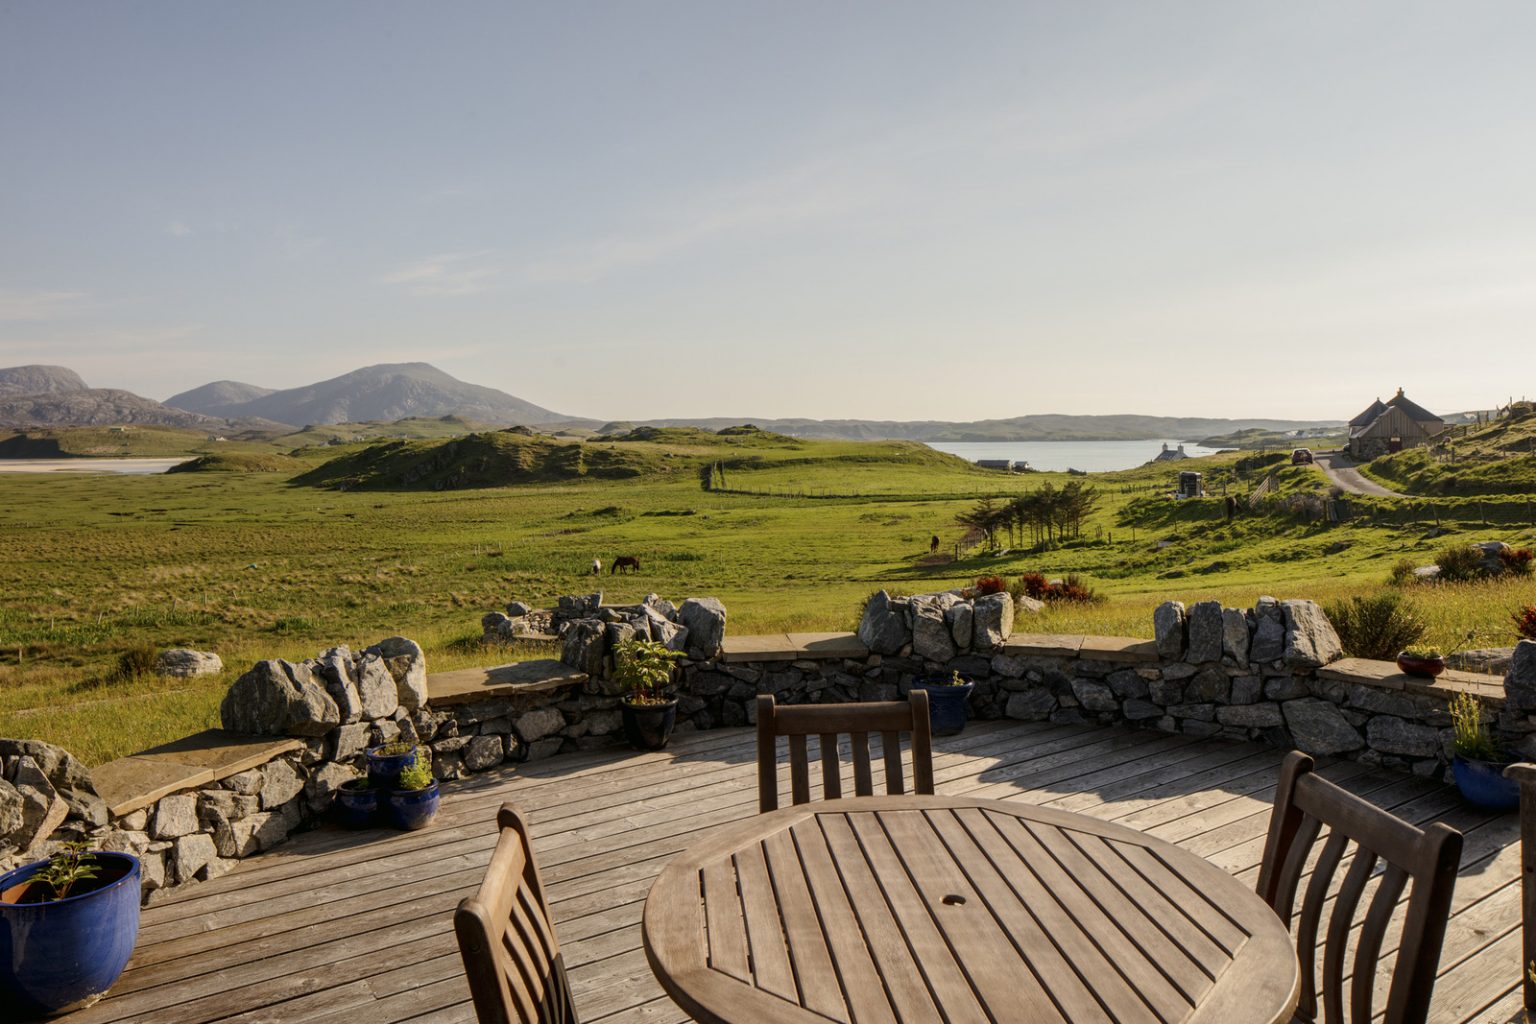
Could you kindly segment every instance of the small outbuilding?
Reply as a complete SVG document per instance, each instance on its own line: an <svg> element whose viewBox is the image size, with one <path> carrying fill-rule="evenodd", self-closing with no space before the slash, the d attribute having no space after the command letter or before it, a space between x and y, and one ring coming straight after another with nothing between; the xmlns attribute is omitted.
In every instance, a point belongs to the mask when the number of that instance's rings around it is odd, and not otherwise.
<svg viewBox="0 0 1536 1024"><path fill-rule="evenodd" d="M1448 427L1443 419L1406 398L1400 387L1393 398L1383 403L1379 398L1349 423L1349 437L1346 447L1349 455L1358 461L1365 461L1428 443Z"/></svg>

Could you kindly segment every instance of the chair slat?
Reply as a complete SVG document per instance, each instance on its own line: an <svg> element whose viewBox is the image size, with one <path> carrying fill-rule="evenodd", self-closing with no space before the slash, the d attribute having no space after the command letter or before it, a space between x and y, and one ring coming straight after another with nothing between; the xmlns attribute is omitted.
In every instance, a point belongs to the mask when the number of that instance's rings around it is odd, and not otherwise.
<svg viewBox="0 0 1536 1024"><path fill-rule="evenodd" d="M838 739L836 733L820 733L819 739L824 799L833 799L842 797L840 773L841 767L838 749Z"/></svg>
<svg viewBox="0 0 1536 1024"><path fill-rule="evenodd" d="M1409 878L1408 873L1398 865L1389 864L1382 876L1367 911L1357 943L1351 987L1351 1019L1358 1021L1370 1021L1378 963L1386 932L1396 906Z"/></svg>
<svg viewBox="0 0 1536 1024"><path fill-rule="evenodd" d="M886 793L893 795L903 795L905 790L902 771L899 732L887 730L881 732L882 752L884 761L886 781Z"/></svg>
<svg viewBox="0 0 1536 1024"><path fill-rule="evenodd" d="M868 796L874 793L872 757L869 746L869 733L880 733L887 793L904 794L900 732L911 734L913 791L933 794L932 752L926 691L914 690L904 702L778 706L771 695L759 695L756 706L759 807L764 812L778 808L776 737L788 737L792 803L798 805L810 801L807 736L818 737L823 796L829 800L843 796L841 777L842 763L838 741L843 734L850 737L855 793Z"/></svg>
<svg viewBox="0 0 1536 1024"><path fill-rule="evenodd" d="M803 733L789 736L790 759L792 782L792 804L796 805L809 802L810 796L806 737Z"/></svg>
<svg viewBox="0 0 1536 1024"><path fill-rule="evenodd" d="M856 795L867 796L873 795L872 770L867 732L859 731L849 734L854 766L855 789Z"/></svg>
<svg viewBox="0 0 1536 1024"><path fill-rule="evenodd" d="M1346 850L1349 838L1341 832L1331 832L1315 865L1304 898L1301 914L1296 926L1298 955L1302 971L1302 990L1299 1010L1315 1017L1318 992L1315 964L1317 948L1318 927L1334 874Z"/></svg>
<svg viewBox="0 0 1536 1024"><path fill-rule="evenodd" d="M1354 858L1334 901L1334 908L1328 923L1323 969L1323 984L1325 1019L1344 1023L1343 1004L1345 965L1353 919L1366 885L1379 858L1365 847L1357 847ZM1355 1017L1356 1024L1370 1024L1370 1016L1368 1012L1364 1018Z"/></svg>

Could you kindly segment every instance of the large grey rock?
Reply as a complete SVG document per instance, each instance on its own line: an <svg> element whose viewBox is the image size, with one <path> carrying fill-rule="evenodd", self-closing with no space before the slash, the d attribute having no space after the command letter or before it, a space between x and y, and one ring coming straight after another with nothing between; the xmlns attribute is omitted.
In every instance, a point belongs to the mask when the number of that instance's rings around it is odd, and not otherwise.
<svg viewBox="0 0 1536 1024"><path fill-rule="evenodd" d="M515 725L518 734L525 742L532 743L543 738L559 733L565 726L565 720L560 711L552 708L530 710L518 718Z"/></svg>
<svg viewBox="0 0 1536 1024"><path fill-rule="evenodd" d="M1046 719L1055 708L1057 703L1056 697L1047 689L1037 687L1011 694L1005 706L1004 713L1008 718L1026 721L1041 721Z"/></svg>
<svg viewBox="0 0 1536 1024"><path fill-rule="evenodd" d="M967 651L972 646L974 611L973 606L970 602L961 601L952 606L945 614L946 621L949 626L953 640L958 650Z"/></svg>
<svg viewBox="0 0 1536 1024"><path fill-rule="evenodd" d="M217 848L213 836L206 833L193 833L176 839L174 847L174 879L178 885L192 880L200 870L217 857Z"/></svg>
<svg viewBox="0 0 1536 1024"><path fill-rule="evenodd" d="M1504 685L1507 700L1513 709L1528 712L1536 709L1536 640L1522 640L1516 646L1511 656L1509 668L1505 676Z"/></svg>
<svg viewBox="0 0 1536 1024"><path fill-rule="evenodd" d="M642 607L653 610L664 618L671 620L676 618L677 610L676 606L670 601L653 592L646 595L642 600Z"/></svg>
<svg viewBox="0 0 1536 1024"><path fill-rule="evenodd" d="M1286 633L1284 614L1277 599L1269 596L1261 596L1257 601L1254 608L1255 625L1253 639L1250 651L1250 661L1265 664L1279 660L1284 656Z"/></svg>
<svg viewBox="0 0 1536 1024"><path fill-rule="evenodd" d="M532 612L533 608L525 602L514 600L508 603L506 607L506 615L511 618L521 618L526 616Z"/></svg>
<svg viewBox="0 0 1536 1024"><path fill-rule="evenodd" d="M105 825L109 817L106 805L96 792L88 768L64 748L37 740L0 739L0 760L16 760L22 757L28 757L46 777L57 795L67 803L69 814L94 827Z"/></svg>
<svg viewBox="0 0 1536 1024"><path fill-rule="evenodd" d="M1283 661L1292 669L1311 670L1343 657L1342 645L1333 627L1320 606L1311 600L1286 600L1282 604L1285 628Z"/></svg>
<svg viewBox="0 0 1536 1024"><path fill-rule="evenodd" d="M895 603L886 591L880 590L868 599L857 632L858 637L872 653L887 656L897 655L912 639L905 615L906 603Z"/></svg>
<svg viewBox="0 0 1536 1024"><path fill-rule="evenodd" d="M692 657L704 659L712 658L719 654L724 640L727 617L725 606L718 599L711 597L686 599L677 610L677 621L688 630L687 653Z"/></svg>
<svg viewBox="0 0 1536 1024"><path fill-rule="evenodd" d="M23 813L24 801L22 796L12 784L0 777L0 846L5 846L10 838L20 833L23 823Z"/></svg>
<svg viewBox="0 0 1536 1024"><path fill-rule="evenodd" d="M1222 611L1222 651L1224 655L1231 658L1239 665L1244 665L1249 661L1250 639L1250 625L1248 613L1244 609L1228 608Z"/></svg>
<svg viewBox="0 0 1536 1024"><path fill-rule="evenodd" d="M1014 618L1014 600L1006 591L977 597L974 602L974 619L973 648L979 651L1000 649L1010 637Z"/></svg>
<svg viewBox="0 0 1536 1024"><path fill-rule="evenodd" d="M307 667L280 660L260 661L233 684L221 703L220 712L222 726L229 731L267 735L321 736L340 723L340 710L322 685L314 681Z"/></svg>
<svg viewBox="0 0 1536 1024"><path fill-rule="evenodd" d="M330 759L339 762L348 762L362 754L367 745L370 733L369 724L362 722L341 726L331 735Z"/></svg>
<svg viewBox="0 0 1536 1024"><path fill-rule="evenodd" d="M1112 689L1106 684L1080 678L1072 678L1071 685L1072 692L1083 708L1092 711L1114 711L1118 706L1118 701Z"/></svg>
<svg viewBox="0 0 1536 1024"><path fill-rule="evenodd" d="M312 677L319 681L336 704L342 725L358 722L363 715L363 707L358 688L354 663L350 650L344 646L336 646L321 652L311 667Z"/></svg>
<svg viewBox="0 0 1536 1024"><path fill-rule="evenodd" d="M371 721L391 718L399 707L399 690L383 658L378 653L364 653L356 663L356 675L360 704L361 718Z"/></svg>
<svg viewBox="0 0 1536 1024"><path fill-rule="evenodd" d="M1177 660L1183 657L1185 646L1185 624L1186 620L1185 607L1181 602L1169 601L1160 605L1154 610L1153 617L1156 650L1160 657L1166 660Z"/></svg>
<svg viewBox="0 0 1536 1024"><path fill-rule="evenodd" d="M1226 704L1230 701L1231 687L1231 677L1219 666L1209 665L1197 673L1186 685L1185 700L1189 702L1209 702Z"/></svg>
<svg viewBox="0 0 1536 1024"><path fill-rule="evenodd" d="M22 851L24 856L41 848L53 833L68 817L69 807L40 766L29 756L21 756L12 773L11 783L21 802L21 824L19 830L8 837L8 842Z"/></svg>
<svg viewBox="0 0 1536 1024"><path fill-rule="evenodd" d="M913 650L915 655L933 662L946 662L955 657L957 652L949 629L945 622L946 602L941 601L936 595L924 595L910 599L910 605L913 617Z"/></svg>
<svg viewBox="0 0 1536 1024"><path fill-rule="evenodd" d="M402 636L393 636L365 649L365 653L377 654L383 659L397 687L398 704L409 712L414 712L427 703L427 675L425 654L418 643Z"/></svg>
<svg viewBox="0 0 1536 1024"><path fill-rule="evenodd" d="M200 830L201 824L197 809L197 798L193 793L167 795L158 802L150 828L151 835L157 839L175 839Z"/></svg>
<svg viewBox="0 0 1536 1024"><path fill-rule="evenodd" d="M175 648L159 652L154 667L155 674L168 677L187 678L223 672L223 662L217 653L200 651L186 648Z"/></svg>
<svg viewBox="0 0 1536 1024"><path fill-rule="evenodd" d="M597 619L581 619L568 622L561 629L562 645L561 662L594 677L601 674L606 653L606 624Z"/></svg>
<svg viewBox="0 0 1536 1024"><path fill-rule="evenodd" d="M1282 706L1286 724L1297 747L1307 753L1318 755L1339 754L1361 749L1366 745L1365 739L1333 703L1315 698L1300 698L1285 702Z"/></svg>
<svg viewBox="0 0 1536 1024"><path fill-rule="evenodd" d="M1371 748L1382 753L1411 757L1426 758L1439 756L1442 751L1442 741L1440 731L1432 727L1409 722L1403 719L1387 715L1377 715L1367 723L1367 739Z"/></svg>
<svg viewBox="0 0 1536 1024"><path fill-rule="evenodd" d="M316 812L322 812L332 803L336 791L345 783L359 777L359 773L349 766L335 763L325 763L316 768L304 786L304 793L311 809Z"/></svg>
<svg viewBox="0 0 1536 1024"><path fill-rule="evenodd" d="M1045 601L1021 594L1014 598L1014 609L1017 614L1029 613L1036 614L1043 612L1046 608Z"/></svg>
<svg viewBox="0 0 1536 1024"><path fill-rule="evenodd" d="M602 605L603 595L601 591L586 595L567 595L558 597L555 617L561 620L578 619L596 616Z"/></svg>
<svg viewBox="0 0 1536 1024"><path fill-rule="evenodd" d="M1285 723L1280 707L1274 703L1258 703L1255 704L1221 707L1216 710L1216 720L1224 725L1245 728L1266 728L1277 727Z"/></svg>
<svg viewBox="0 0 1536 1024"><path fill-rule="evenodd" d="M1479 557L1479 569L1490 575L1496 575L1505 571L1505 565L1500 555L1513 550L1507 543L1500 541L1484 541L1469 545Z"/></svg>
<svg viewBox="0 0 1536 1024"><path fill-rule="evenodd" d="M470 771L481 771L500 764L504 755L504 745L501 735L480 735L473 738L462 754L464 768Z"/></svg>
<svg viewBox="0 0 1536 1024"><path fill-rule="evenodd" d="M1188 644L1185 658L1188 662L1197 664L1220 661L1223 651L1224 628L1223 609L1219 601L1200 601L1191 606L1188 613Z"/></svg>
<svg viewBox="0 0 1536 1024"><path fill-rule="evenodd" d="M305 782L299 772L287 760L277 760L267 764L260 769L263 779L260 793L263 810L270 810L283 805L303 791Z"/></svg>

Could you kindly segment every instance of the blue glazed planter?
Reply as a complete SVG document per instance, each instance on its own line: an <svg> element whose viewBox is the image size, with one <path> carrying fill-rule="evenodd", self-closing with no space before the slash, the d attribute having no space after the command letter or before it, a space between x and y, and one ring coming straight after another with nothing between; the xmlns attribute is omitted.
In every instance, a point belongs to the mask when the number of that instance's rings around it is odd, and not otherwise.
<svg viewBox="0 0 1536 1024"><path fill-rule="evenodd" d="M99 865L98 888L48 903L14 903L33 876L47 866L47 861L34 862L0 876L0 1008L0 1017L22 1019L71 1011L89 1005L101 998L122 973L132 952L139 928L141 866L136 858L122 853L93 853Z"/></svg>
<svg viewBox="0 0 1536 1024"><path fill-rule="evenodd" d="M368 769L368 778L371 788L385 792L398 788L401 773L415 761L416 749L413 745L407 753L386 755L379 753L381 747L368 748L365 752Z"/></svg>
<svg viewBox="0 0 1536 1024"><path fill-rule="evenodd" d="M969 681L956 685L949 682L953 675L915 681L912 688L924 690L928 693L932 734L938 736L956 735L962 732L968 719L968 700L974 688L974 683Z"/></svg>
<svg viewBox="0 0 1536 1024"><path fill-rule="evenodd" d="M439 809L440 795L438 783L434 781L426 789L414 790L395 789L389 793L386 810L390 825L405 830L415 830L423 828L431 822Z"/></svg>
<svg viewBox="0 0 1536 1024"><path fill-rule="evenodd" d="M348 828L359 829L371 827L378 823L380 791L369 786L361 785L363 779L343 784L337 791L335 803L335 816L339 824Z"/></svg>
<svg viewBox="0 0 1536 1024"><path fill-rule="evenodd" d="M1516 810L1519 805L1519 786L1517 781L1503 777L1503 771L1507 764L1465 758L1456 754L1453 763L1453 772L1458 787L1464 798L1475 805L1490 810L1501 811Z"/></svg>

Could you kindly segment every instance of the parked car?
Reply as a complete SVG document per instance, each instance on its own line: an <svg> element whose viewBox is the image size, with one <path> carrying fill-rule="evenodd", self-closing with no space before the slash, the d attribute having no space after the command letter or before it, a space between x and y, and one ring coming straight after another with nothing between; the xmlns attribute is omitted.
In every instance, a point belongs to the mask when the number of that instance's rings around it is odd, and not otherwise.
<svg viewBox="0 0 1536 1024"><path fill-rule="evenodd" d="M1314 456L1310 449L1304 448L1299 448L1292 451L1291 459L1292 465L1312 464L1314 461Z"/></svg>

